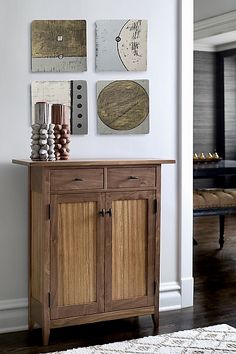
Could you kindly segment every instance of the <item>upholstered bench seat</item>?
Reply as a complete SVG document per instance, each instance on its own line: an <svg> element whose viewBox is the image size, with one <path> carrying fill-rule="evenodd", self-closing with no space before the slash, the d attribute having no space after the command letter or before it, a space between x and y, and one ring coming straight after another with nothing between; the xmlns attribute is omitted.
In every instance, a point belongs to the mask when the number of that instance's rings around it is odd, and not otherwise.
<svg viewBox="0 0 236 354"><path fill-rule="evenodd" d="M236 190L232 189L200 189L198 190L194 190L193 197L193 208L194 210L198 209L202 209L221 208L236 207Z"/></svg>
<svg viewBox="0 0 236 354"><path fill-rule="evenodd" d="M209 189L200 189L194 190L193 195L193 217L200 216L205 216L218 215L220 223L220 233L219 240L220 248L223 249L224 239L224 215L236 214L236 189L221 189L211 188Z"/></svg>

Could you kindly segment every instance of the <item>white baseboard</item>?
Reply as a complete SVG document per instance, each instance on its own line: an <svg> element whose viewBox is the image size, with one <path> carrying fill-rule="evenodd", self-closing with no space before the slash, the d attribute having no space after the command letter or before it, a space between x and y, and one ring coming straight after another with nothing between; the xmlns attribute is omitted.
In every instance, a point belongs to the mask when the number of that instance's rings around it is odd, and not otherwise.
<svg viewBox="0 0 236 354"><path fill-rule="evenodd" d="M181 308L184 308L193 306L193 301L194 285L194 281L193 277L190 277L186 278L182 278L181 281Z"/></svg>
<svg viewBox="0 0 236 354"><path fill-rule="evenodd" d="M27 298L20 298L22 299L8 300L0 300L0 333L4 333L20 331L26 330L28 328L27 324L28 320L28 302ZM191 306L192 291L191 288L192 284L192 279L184 279L181 283L182 287L182 291L180 286L177 282L161 283L160 286L160 311L170 311L174 310L179 309L183 307ZM190 301L188 298L190 295Z"/></svg>
<svg viewBox="0 0 236 354"><path fill-rule="evenodd" d="M176 282L171 282L167 283L161 283L160 286L160 312L175 310L180 309L181 307L181 290L180 285Z"/></svg>
<svg viewBox="0 0 236 354"><path fill-rule="evenodd" d="M20 298L22 299L6 300L0 300L0 333L4 333L20 331L25 330L29 327L27 326L28 318L28 302L27 298Z"/></svg>

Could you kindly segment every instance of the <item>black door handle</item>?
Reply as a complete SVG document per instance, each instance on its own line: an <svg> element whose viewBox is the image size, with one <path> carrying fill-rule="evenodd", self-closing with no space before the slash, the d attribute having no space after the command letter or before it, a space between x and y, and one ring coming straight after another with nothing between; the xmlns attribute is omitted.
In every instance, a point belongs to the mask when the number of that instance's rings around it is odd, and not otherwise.
<svg viewBox="0 0 236 354"><path fill-rule="evenodd" d="M112 214L112 209L110 207L105 213L108 214L111 218Z"/></svg>
<svg viewBox="0 0 236 354"><path fill-rule="evenodd" d="M138 180L140 178L136 176L129 176L128 179L134 180Z"/></svg>
<svg viewBox="0 0 236 354"><path fill-rule="evenodd" d="M105 217L105 209L102 209L102 210L98 212L99 216Z"/></svg>

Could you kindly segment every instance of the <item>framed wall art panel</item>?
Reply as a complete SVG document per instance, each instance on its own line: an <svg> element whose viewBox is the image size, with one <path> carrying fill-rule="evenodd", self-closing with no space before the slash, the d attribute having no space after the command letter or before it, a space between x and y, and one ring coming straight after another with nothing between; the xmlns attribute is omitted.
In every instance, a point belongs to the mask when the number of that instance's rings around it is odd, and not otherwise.
<svg viewBox="0 0 236 354"><path fill-rule="evenodd" d="M96 22L96 71L147 71L147 20L100 20Z"/></svg>
<svg viewBox="0 0 236 354"><path fill-rule="evenodd" d="M88 133L87 103L87 82L83 80L72 80L70 81L36 81L31 84L31 91L32 113L32 124L34 123L35 111L35 106L36 102L40 102L44 101L49 103L49 110L51 107L51 105L56 103L65 105L68 107L70 118L70 125L71 133L80 135Z"/></svg>
<svg viewBox="0 0 236 354"><path fill-rule="evenodd" d="M78 72L87 70L87 56L86 33L86 20L36 20L32 22L32 72Z"/></svg>
<svg viewBox="0 0 236 354"><path fill-rule="evenodd" d="M97 81L97 126L99 134L145 134L149 133L149 80L117 80L115 81Z"/></svg>

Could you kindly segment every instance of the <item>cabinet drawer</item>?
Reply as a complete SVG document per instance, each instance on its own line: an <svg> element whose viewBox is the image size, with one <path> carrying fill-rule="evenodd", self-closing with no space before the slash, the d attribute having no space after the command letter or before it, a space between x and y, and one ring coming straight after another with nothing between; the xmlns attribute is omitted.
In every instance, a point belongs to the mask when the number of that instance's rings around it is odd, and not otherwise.
<svg viewBox="0 0 236 354"><path fill-rule="evenodd" d="M110 168L108 169L108 173L107 180L108 188L120 188L124 187L125 188L154 187L155 185L155 168L150 167L150 168L141 167L139 168L132 167L130 168Z"/></svg>
<svg viewBox="0 0 236 354"><path fill-rule="evenodd" d="M93 189L103 189L103 169L101 168L99 169L82 169L60 170L56 170L51 172L51 191L66 190L70 190Z"/></svg>

